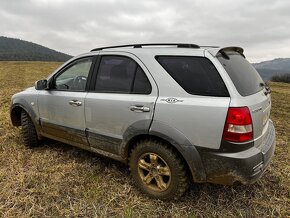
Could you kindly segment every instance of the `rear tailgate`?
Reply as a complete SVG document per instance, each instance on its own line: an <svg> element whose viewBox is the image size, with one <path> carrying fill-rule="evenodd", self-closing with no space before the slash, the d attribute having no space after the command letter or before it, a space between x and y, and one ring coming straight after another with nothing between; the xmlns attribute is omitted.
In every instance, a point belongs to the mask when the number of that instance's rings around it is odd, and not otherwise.
<svg viewBox="0 0 290 218"><path fill-rule="evenodd" d="M269 117L271 108L271 99L269 91L264 82L258 73L252 65L248 62L240 51L225 49L227 50L222 50L216 55L218 59L223 66L226 71L234 84L236 89L241 96L237 98L232 98L230 106L234 107L245 106L249 108L251 115L253 123L253 129L255 144L256 148L260 145L266 132L268 128Z"/></svg>
<svg viewBox="0 0 290 218"><path fill-rule="evenodd" d="M253 128L255 144L256 147L260 146L261 143L266 132L268 128L269 122L269 118L271 107L271 99L270 94L265 94L266 92L264 89L259 92L250 96L244 97L242 101L239 103L245 104L246 107L247 105L250 111L253 123Z"/></svg>

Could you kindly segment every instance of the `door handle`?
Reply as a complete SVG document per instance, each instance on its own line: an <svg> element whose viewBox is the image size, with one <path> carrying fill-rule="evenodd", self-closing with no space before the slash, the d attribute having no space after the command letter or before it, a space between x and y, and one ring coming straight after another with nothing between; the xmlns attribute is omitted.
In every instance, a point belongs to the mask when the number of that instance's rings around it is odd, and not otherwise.
<svg viewBox="0 0 290 218"><path fill-rule="evenodd" d="M130 106L130 110L132 111L139 112L149 112L150 110L150 108L142 105L132 105L134 106Z"/></svg>
<svg viewBox="0 0 290 218"><path fill-rule="evenodd" d="M82 104L82 102L77 100L70 100L69 103L70 105L75 106L81 106Z"/></svg>

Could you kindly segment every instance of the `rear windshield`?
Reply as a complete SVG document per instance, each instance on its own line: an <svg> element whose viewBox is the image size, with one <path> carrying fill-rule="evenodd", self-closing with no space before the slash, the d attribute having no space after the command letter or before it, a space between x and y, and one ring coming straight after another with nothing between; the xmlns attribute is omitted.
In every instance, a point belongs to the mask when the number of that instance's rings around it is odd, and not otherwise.
<svg viewBox="0 0 290 218"><path fill-rule="evenodd" d="M235 52L226 52L224 55L220 54L217 57L218 59L225 69L233 82L237 90L242 96L246 96L251 95L258 92L263 89L264 82L263 81L258 73L252 65L242 56L239 53Z"/></svg>
<svg viewBox="0 0 290 218"><path fill-rule="evenodd" d="M228 97L229 95L228 91L223 81L218 72L212 63L207 59L202 57L184 56L157 56L156 59L161 65L170 75L184 90L190 94L197 95L211 96L220 97Z"/></svg>

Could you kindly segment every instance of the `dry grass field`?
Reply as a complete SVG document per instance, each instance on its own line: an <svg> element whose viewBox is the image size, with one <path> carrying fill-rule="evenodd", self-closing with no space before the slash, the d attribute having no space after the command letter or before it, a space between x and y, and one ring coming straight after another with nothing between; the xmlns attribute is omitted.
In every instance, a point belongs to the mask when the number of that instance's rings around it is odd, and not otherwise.
<svg viewBox="0 0 290 218"><path fill-rule="evenodd" d="M180 201L164 202L150 199L138 192L133 185L129 175L129 170L125 165L107 158L60 143L46 140L40 148L30 149L24 147L19 129L12 126L9 117L9 110L11 95L27 87L34 85L34 81L45 77L61 63L33 62L0 62L0 188L0 217L109 217L113 216L122 217L290 217L290 147L289 143L290 133L290 85L281 83L271 83L273 104L271 117L274 122L277 133L277 147L274 159L262 178L253 185L245 186L241 185L233 186L226 186L207 184L192 184L190 190Z"/></svg>

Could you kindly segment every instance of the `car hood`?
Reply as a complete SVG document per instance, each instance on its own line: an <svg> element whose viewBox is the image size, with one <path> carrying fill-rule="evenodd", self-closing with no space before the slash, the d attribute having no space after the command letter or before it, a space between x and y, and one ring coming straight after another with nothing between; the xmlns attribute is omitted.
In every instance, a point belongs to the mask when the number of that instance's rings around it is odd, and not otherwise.
<svg viewBox="0 0 290 218"><path fill-rule="evenodd" d="M30 91L35 90L35 87L31 87L24 89L24 91Z"/></svg>

